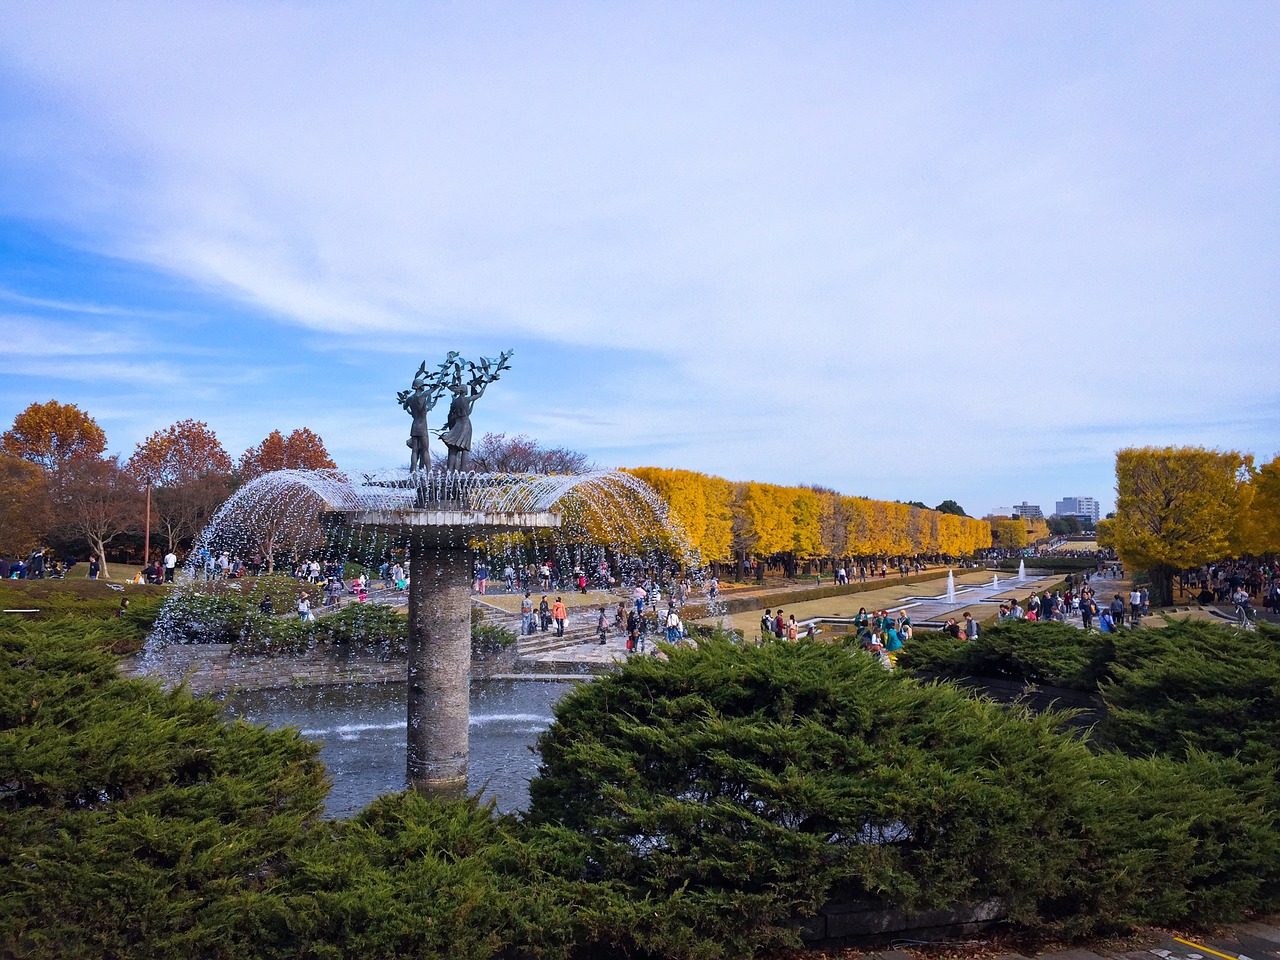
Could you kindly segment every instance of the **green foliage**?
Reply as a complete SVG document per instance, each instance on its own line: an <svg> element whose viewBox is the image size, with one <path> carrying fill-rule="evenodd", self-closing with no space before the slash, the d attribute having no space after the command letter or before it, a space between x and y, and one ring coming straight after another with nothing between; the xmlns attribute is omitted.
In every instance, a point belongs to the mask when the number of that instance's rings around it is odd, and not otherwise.
<svg viewBox="0 0 1280 960"><path fill-rule="evenodd" d="M1132 925L1216 924L1242 919L1252 912L1273 910L1280 902L1280 837L1274 813L1275 769L1191 751L1178 762L1167 758L1133 759L1111 751L1094 757L1092 779L1099 788L1080 795L1079 867L1068 876L1063 893L1041 905L1043 923L1073 934L1122 931Z"/></svg>
<svg viewBox="0 0 1280 960"><path fill-rule="evenodd" d="M531 786L533 822L565 825L587 836L597 876L622 881L653 908L614 931L619 951L639 947L664 956L731 956L794 941L793 914L813 911L832 895L881 898L909 910L1000 896L1020 920L1036 917L1038 898L1052 892L1073 863L1077 823L1071 812L1086 791L1090 754L1082 744L1055 733L1056 715L1031 718L971 699L951 687L922 685L886 671L858 649L803 642L739 646L720 639L703 642L697 651L672 650L670 664L638 657L620 671L575 691L558 705L556 722L540 741L544 767Z"/></svg>
<svg viewBox="0 0 1280 960"><path fill-rule="evenodd" d="M1063 624L1009 621L987 628L975 642L957 641L942 633L919 632L899 655L899 664L907 670L934 674L1012 679L1102 693L1108 711L1096 734L1098 741L1136 757L1163 755L1181 760L1192 750L1280 766L1280 629L1264 622L1253 632L1240 631L1229 625L1190 620L1168 622L1164 627L1108 634L1079 630Z"/></svg>
<svg viewBox="0 0 1280 960"><path fill-rule="evenodd" d="M296 956L382 958L423 957L486 958L498 956L568 957L579 891L548 871L542 856L514 818L500 816L475 801L439 802L409 792L381 797L352 821L340 823L297 854L286 871L267 883L260 896L245 902L237 923L252 934L256 957Z"/></svg>
<svg viewBox="0 0 1280 960"><path fill-rule="evenodd" d="M0 615L12 619L0 620L0 625L18 622L34 622L74 617L85 627L101 627L105 642L109 636L109 649L117 653L133 652L140 648L154 624L168 593L160 588L126 586L123 592L113 590L102 581L45 579L41 580L0 580L0 609L36 609L39 613ZM116 617L122 598L128 598L129 604L123 617Z"/></svg>
<svg viewBox="0 0 1280 960"><path fill-rule="evenodd" d="M45 958L587 957L709 958L743 956L797 941L796 919L832 899L871 899L909 911L998 897L1014 920L1056 933L1091 934L1138 924L1213 923L1280 907L1277 752L1280 631L1262 624L1256 634L1198 622L1100 637L1052 624L1010 624L966 644L919 634L899 660L1081 685L1099 680L1112 712L1094 749L1058 730L1062 714L1035 716L882 668L853 644L774 643L746 646L704 633L697 649L668 649L669 662L640 657L564 698L541 742L543 764L525 821L473 802L441 803L410 793L383 798L345 824L317 820L327 785L315 750L293 731L271 732L229 719L217 704L118 676L111 649L128 623L69 615L0 630L0 955ZM352 643L390 626L386 608L354 604L312 629L285 615L282 628L329 631L330 642Z"/></svg>
<svg viewBox="0 0 1280 960"><path fill-rule="evenodd" d="M1032 683L1043 683L1090 692L1096 690L1114 655L1110 635L1083 631L1063 623L1010 620L987 627L976 642L955 640L945 633L919 631L899 655L899 664L909 670L949 675L1014 679Z"/></svg>
<svg viewBox="0 0 1280 960"><path fill-rule="evenodd" d="M70 618L22 626L0 633L0 889L0 954L30 957L233 956L216 915L227 901L251 893L308 834L328 790L323 768L315 759L316 749L293 731L273 732L228 720L218 705L146 682L120 680L101 636Z"/></svg>
<svg viewBox="0 0 1280 960"><path fill-rule="evenodd" d="M1131 755L1164 755L1180 759L1197 750L1280 768L1280 629L1263 621L1255 632L1241 631L1228 626L1201 621L1180 621L1156 630L1127 631L1116 636L1114 663L1110 665L1111 681L1101 688L1109 711L1099 733L1106 742Z"/></svg>

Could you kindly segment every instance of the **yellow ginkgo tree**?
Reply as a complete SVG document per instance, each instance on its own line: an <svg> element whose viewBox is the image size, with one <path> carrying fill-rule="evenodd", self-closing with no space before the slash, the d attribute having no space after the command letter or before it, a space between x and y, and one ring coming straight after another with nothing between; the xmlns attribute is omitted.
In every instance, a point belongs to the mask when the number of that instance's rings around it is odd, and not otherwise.
<svg viewBox="0 0 1280 960"><path fill-rule="evenodd" d="M1239 547L1254 490L1252 483L1253 457L1234 451L1219 451L1196 447L1146 447L1119 450L1116 461L1117 493L1116 514L1106 534L1126 566L1150 574L1152 604L1164 605L1172 602L1172 577L1178 570L1210 562L1234 553Z"/></svg>

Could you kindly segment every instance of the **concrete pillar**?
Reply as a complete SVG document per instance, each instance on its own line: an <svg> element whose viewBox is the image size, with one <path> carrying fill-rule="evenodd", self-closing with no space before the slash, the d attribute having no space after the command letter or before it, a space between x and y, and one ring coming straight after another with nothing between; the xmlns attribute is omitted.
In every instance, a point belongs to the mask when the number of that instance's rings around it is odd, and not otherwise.
<svg viewBox="0 0 1280 960"><path fill-rule="evenodd" d="M408 646L408 678L407 777L411 786L441 797L461 797L466 795L469 741L470 620L472 571L472 553L466 545L440 545L432 538L418 533L410 542L411 575L409 597Z"/></svg>

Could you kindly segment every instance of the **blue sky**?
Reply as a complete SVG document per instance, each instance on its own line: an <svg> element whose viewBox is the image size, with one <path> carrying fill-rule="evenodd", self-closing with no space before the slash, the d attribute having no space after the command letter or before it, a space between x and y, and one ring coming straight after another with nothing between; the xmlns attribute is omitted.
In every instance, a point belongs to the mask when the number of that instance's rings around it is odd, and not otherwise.
<svg viewBox="0 0 1280 960"><path fill-rule="evenodd" d="M234 457L274 429L315 428L341 467L356 470L402 463L409 419L394 403L420 361L516 349L511 371L476 408L476 427L584 450L601 466L664 465L779 483L814 483L884 499L957 500L973 514L1026 499L1049 508L1066 494L1112 499L1114 450L1129 445L1197 444L1246 450L1267 461L1280 452L1280 295L1280 6L1269 3L864 3L760 4L25 4L0 10L0 425L30 403L55 398L87 408L123 454L151 432L188 416L210 423Z"/></svg>

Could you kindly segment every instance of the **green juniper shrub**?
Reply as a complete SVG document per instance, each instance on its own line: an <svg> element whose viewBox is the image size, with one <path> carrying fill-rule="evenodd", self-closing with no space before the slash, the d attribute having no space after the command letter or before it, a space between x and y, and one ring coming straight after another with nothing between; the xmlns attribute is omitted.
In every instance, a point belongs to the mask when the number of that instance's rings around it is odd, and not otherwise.
<svg viewBox="0 0 1280 960"><path fill-rule="evenodd" d="M1077 629L1064 623L1009 620L987 627L975 641L955 640L943 632L919 631L899 654L898 664L908 671L936 673L946 676L969 676L1019 680L1093 692L1106 674L1115 653L1110 635Z"/></svg>
<svg viewBox="0 0 1280 960"><path fill-rule="evenodd" d="M296 854L287 871L267 882L260 896L235 905L243 912L230 923L247 934L257 957L359 957L363 960L421 957L479 960L492 957L569 957L579 912L592 893L546 869L556 858L540 850L552 842L547 836L532 844L518 821L476 801L432 801L412 791L381 797L352 820L328 825L325 835Z"/></svg>
<svg viewBox="0 0 1280 960"><path fill-rule="evenodd" d="M41 579L37 580L0 580L0 609L37 609L35 614L0 614L0 628L16 623L56 619L69 616L80 617L85 624L110 620L115 621L113 647L116 653L127 653L139 650L170 592L162 588L119 584L113 585L102 581ZM116 617L122 599L127 599L129 604L123 617Z"/></svg>
<svg viewBox="0 0 1280 960"><path fill-rule="evenodd" d="M1171 622L1159 629L1121 632L1115 640L1115 662L1108 667L1112 678L1101 687L1108 712L1099 732L1100 739L1135 757L1159 754L1181 759L1191 750L1201 750L1224 756L1234 756L1280 769L1280 628L1260 622L1256 631L1243 631L1226 624L1187 620Z"/></svg>
<svg viewBox="0 0 1280 960"><path fill-rule="evenodd" d="M86 629L74 617L40 624L26 624L0 632L0 916L0 954L38 958L244 956L225 942L225 930L207 917L227 899L252 892L305 842L329 787L315 747L292 730L275 732L229 720L219 705L148 682L120 679L100 627Z"/></svg>
<svg viewBox="0 0 1280 960"><path fill-rule="evenodd" d="M1041 902L1039 928L1074 935L1120 933L1134 925L1217 924L1280 908L1280 837L1271 800L1275 793L1275 769L1194 751L1177 761L1166 758L1136 759L1109 750L1094 757L1092 782L1101 788L1084 791L1080 800L1079 858L1075 867L1065 873L1059 894Z"/></svg>
<svg viewBox="0 0 1280 960"><path fill-rule="evenodd" d="M615 949L655 956L733 956L796 941L795 913L811 913L833 896L877 900L909 911L1001 897L1016 920L1034 921L1039 900L1055 895L1074 859L1081 797L1097 787L1089 781L1091 756L1085 745L1054 732L1056 713L1034 718L969 698L950 686L921 684L885 670L857 648L805 641L744 646L713 638L694 650L671 650L669 664L641 657L569 695L556 707L556 721L539 742L544 764L531 786L531 822L579 830L589 843L587 880L614 880L632 888L628 901L647 905L620 918L609 931Z"/></svg>

